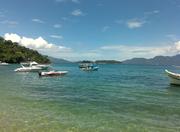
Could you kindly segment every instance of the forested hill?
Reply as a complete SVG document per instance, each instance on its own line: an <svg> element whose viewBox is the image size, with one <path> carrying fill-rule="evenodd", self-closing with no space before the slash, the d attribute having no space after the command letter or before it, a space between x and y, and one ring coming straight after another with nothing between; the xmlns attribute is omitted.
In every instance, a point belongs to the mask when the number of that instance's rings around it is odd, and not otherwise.
<svg viewBox="0 0 180 132"><path fill-rule="evenodd" d="M0 61L10 63L17 63L29 61L35 61L39 63L50 63L50 61L47 56L44 56L37 52L37 51L21 46L17 43L14 43L11 41L4 40L4 38L0 37Z"/></svg>

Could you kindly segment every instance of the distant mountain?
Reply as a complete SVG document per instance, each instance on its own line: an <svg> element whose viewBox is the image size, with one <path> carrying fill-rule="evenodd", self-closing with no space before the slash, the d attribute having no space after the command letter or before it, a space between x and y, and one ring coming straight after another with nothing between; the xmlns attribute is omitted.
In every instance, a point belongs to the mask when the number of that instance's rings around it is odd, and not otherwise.
<svg viewBox="0 0 180 132"><path fill-rule="evenodd" d="M48 56L45 56L41 55L38 51L27 48L23 46L21 46L17 43L13 43L12 41L8 40L6 40L2 37L0 37L0 61L10 63L17 63L29 61L35 61L39 63L50 63L50 60L46 57Z"/></svg>
<svg viewBox="0 0 180 132"><path fill-rule="evenodd" d="M69 63L73 63L69 61L64 59L56 58L52 57L48 57L48 59L52 62L50 63L58 64Z"/></svg>
<svg viewBox="0 0 180 132"><path fill-rule="evenodd" d="M149 59L141 58L135 58L123 61L122 63L125 64L138 64L153 65L180 65L180 54L173 56L157 56L153 58Z"/></svg>

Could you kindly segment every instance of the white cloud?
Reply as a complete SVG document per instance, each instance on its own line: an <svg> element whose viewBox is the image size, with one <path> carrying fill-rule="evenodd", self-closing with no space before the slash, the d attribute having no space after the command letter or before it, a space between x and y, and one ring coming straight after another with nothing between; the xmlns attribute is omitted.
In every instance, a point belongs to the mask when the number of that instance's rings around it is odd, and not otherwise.
<svg viewBox="0 0 180 132"><path fill-rule="evenodd" d="M75 3L79 4L81 2L78 0L72 0L73 3Z"/></svg>
<svg viewBox="0 0 180 132"><path fill-rule="evenodd" d="M54 0L57 2L66 2L68 0Z"/></svg>
<svg viewBox="0 0 180 132"><path fill-rule="evenodd" d="M65 17L60 18L64 21L66 21L70 19L66 17Z"/></svg>
<svg viewBox="0 0 180 132"><path fill-rule="evenodd" d="M63 39L63 36L59 35L50 35L51 38L62 39Z"/></svg>
<svg viewBox="0 0 180 132"><path fill-rule="evenodd" d="M154 15L159 14L160 11L158 10L154 10L152 11L144 12L143 16L139 18L130 19L125 21L126 20L115 20L115 23L120 24L125 24L128 28L133 29L142 27L144 24L149 23L150 16L151 17Z"/></svg>
<svg viewBox="0 0 180 132"><path fill-rule="evenodd" d="M11 33L6 33L4 36L5 40L10 40L14 42L16 42L23 46L33 49L37 50L41 53L51 56L55 57L62 58L74 61L80 60L84 60L91 59L89 60L104 59L110 59L121 60L130 59L136 57L151 58L158 55L175 55L180 53L180 41L176 41L175 43L163 45L147 46L140 46L124 45L120 44L116 45L106 45L95 49L89 50L82 50L84 51L78 50L75 51L71 49L73 48L68 48L64 46L51 43L49 43L41 37L35 38L30 38Z"/></svg>
<svg viewBox="0 0 180 132"><path fill-rule="evenodd" d="M12 42L16 42L23 46L33 49L43 49L51 48L56 45L53 44L50 44L45 40L41 37L36 38L36 39L25 37L24 36L22 37L16 34L10 33L6 33L4 36L5 40L11 40Z"/></svg>
<svg viewBox="0 0 180 132"><path fill-rule="evenodd" d="M154 11L149 11L144 13L145 16L150 15L157 14L161 12L158 10L152 10Z"/></svg>
<svg viewBox="0 0 180 132"><path fill-rule="evenodd" d="M102 3L98 3L97 6L102 7L104 5Z"/></svg>
<svg viewBox="0 0 180 132"><path fill-rule="evenodd" d="M0 11L0 18L4 17L4 13Z"/></svg>
<svg viewBox="0 0 180 132"><path fill-rule="evenodd" d="M102 32L106 32L110 27L109 26L105 26L102 28Z"/></svg>
<svg viewBox="0 0 180 132"><path fill-rule="evenodd" d="M77 4L81 3L80 2L79 0L55 0L55 1L60 3L71 2Z"/></svg>
<svg viewBox="0 0 180 132"><path fill-rule="evenodd" d="M179 53L180 51L180 41L177 41L176 43L175 41L175 45L172 49Z"/></svg>
<svg viewBox="0 0 180 132"><path fill-rule="evenodd" d="M35 18L33 19L32 20L32 21L38 23L42 24L46 22L43 21L39 19Z"/></svg>
<svg viewBox="0 0 180 132"><path fill-rule="evenodd" d="M4 24L9 26L7 27L14 27L18 25L19 23L17 21L7 20L2 20L4 21L0 21L0 24Z"/></svg>
<svg viewBox="0 0 180 132"><path fill-rule="evenodd" d="M115 57L120 60L129 59L136 57L149 58L151 58L155 56L162 55L175 55L180 53L180 41L178 41L174 43L175 44L160 46L135 46L119 45L110 45L101 47L100 50L102 50L110 55L110 54L114 54L113 58L114 57L115 59Z"/></svg>
<svg viewBox="0 0 180 132"><path fill-rule="evenodd" d="M49 55L53 55L55 57L57 53L61 55L61 53L67 53L71 51L71 49L64 46L58 45L51 43L49 43L41 37L36 38L34 39L35 38L30 38L22 36L20 36L17 34L10 33L7 33L4 35L4 39L7 40L11 40L12 42L16 42L20 44L22 46L24 46L31 49L37 50L44 54Z"/></svg>
<svg viewBox="0 0 180 132"><path fill-rule="evenodd" d="M154 10L153 13L156 14L160 12L159 10Z"/></svg>
<svg viewBox="0 0 180 132"><path fill-rule="evenodd" d="M136 19L131 19L133 20L128 20L126 24L127 24L128 28L132 29L137 28L139 28L143 26L144 23L145 25L146 21L144 21Z"/></svg>
<svg viewBox="0 0 180 132"><path fill-rule="evenodd" d="M168 51L172 48L169 46L159 47L155 47L154 45L154 47L138 46L134 46L118 45L112 45L108 46L104 46L100 48L103 50L110 51L116 51L120 53L124 53L126 52L127 54L131 54L142 55L142 54L146 56L149 55L151 56L156 55L164 54L168 52L170 52Z"/></svg>
<svg viewBox="0 0 180 132"><path fill-rule="evenodd" d="M119 24L123 24L125 22L122 20L115 20L115 23Z"/></svg>
<svg viewBox="0 0 180 132"><path fill-rule="evenodd" d="M170 45L158 46L136 46L118 45L109 45L97 48L94 50L75 51L65 52L62 54L57 54L61 56L58 57L63 57L68 59L71 60L77 61L78 60L89 60L108 59L120 60L121 61L126 59L130 59L135 57L146 58L151 58L158 55L169 55L169 56L178 54L179 52L180 54L180 41L178 41L175 43Z"/></svg>
<svg viewBox="0 0 180 132"><path fill-rule="evenodd" d="M178 39L177 35L173 34L167 34L166 37L173 41L177 41L178 40L177 37Z"/></svg>
<svg viewBox="0 0 180 132"><path fill-rule="evenodd" d="M63 26L60 24L54 24L53 27L56 28L61 28Z"/></svg>
<svg viewBox="0 0 180 132"><path fill-rule="evenodd" d="M16 34L11 34L7 33L4 35L4 39L7 40L11 40L13 42L20 42L21 38L20 36Z"/></svg>
<svg viewBox="0 0 180 132"><path fill-rule="evenodd" d="M84 13L79 9L77 9L73 11L70 13L74 16L84 16Z"/></svg>

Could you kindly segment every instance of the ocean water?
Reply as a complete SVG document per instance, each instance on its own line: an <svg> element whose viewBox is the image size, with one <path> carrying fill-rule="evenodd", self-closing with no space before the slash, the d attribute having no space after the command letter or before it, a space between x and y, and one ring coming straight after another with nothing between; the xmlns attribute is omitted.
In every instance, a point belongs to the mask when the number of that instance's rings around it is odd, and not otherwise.
<svg viewBox="0 0 180 132"><path fill-rule="evenodd" d="M168 77L164 74L164 69L176 70L172 67L133 65L100 65L99 71L90 72L86 72L79 70L77 64L65 64L63 65L53 65L54 68L58 70L68 70L69 72L66 76L60 77L47 77L39 78L38 73L17 73L13 71L19 65L0 66L0 131L5 132L24 132L28 131L42 132L46 131L57 132L176 132L180 131L180 87L169 85Z"/></svg>

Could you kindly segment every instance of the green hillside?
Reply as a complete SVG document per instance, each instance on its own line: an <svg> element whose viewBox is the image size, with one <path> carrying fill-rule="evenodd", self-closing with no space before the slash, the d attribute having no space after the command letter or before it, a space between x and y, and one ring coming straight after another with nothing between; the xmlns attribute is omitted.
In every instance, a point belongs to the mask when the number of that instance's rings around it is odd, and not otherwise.
<svg viewBox="0 0 180 132"><path fill-rule="evenodd" d="M47 56L44 56L37 52L37 51L21 46L17 43L14 43L11 41L4 40L4 38L0 37L0 61L10 63L17 63L29 61L35 61L39 63L50 63L50 61Z"/></svg>

